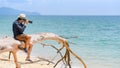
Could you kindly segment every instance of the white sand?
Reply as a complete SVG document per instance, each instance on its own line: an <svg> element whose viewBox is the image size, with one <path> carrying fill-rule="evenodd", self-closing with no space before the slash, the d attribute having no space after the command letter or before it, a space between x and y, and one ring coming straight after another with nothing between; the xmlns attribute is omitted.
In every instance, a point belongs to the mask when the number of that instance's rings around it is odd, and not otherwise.
<svg viewBox="0 0 120 68"><path fill-rule="evenodd" d="M27 62L25 60L26 55L22 54L22 55L19 53L17 53L18 59L18 61L21 66L21 68L53 68L54 64L50 63L52 64L46 65L50 62L48 62L44 60L33 57L31 58L33 61L33 63ZM6 53L4 53L0 54L0 68L15 68L14 60L12 55L11 54L11 58L9 61L8 56L9 55L7 51Z"/></svg>

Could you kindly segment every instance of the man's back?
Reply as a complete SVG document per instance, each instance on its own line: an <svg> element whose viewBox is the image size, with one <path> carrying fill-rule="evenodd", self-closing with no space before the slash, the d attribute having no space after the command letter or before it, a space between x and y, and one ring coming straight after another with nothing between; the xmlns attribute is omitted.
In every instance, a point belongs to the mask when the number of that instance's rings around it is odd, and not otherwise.
<svg viewBox="0 0 120 68"><path fill-rule="evenodd" d="M19 35L22 34L23 34L24 30L25 30L26 26L21 23L17 23L19 22L17 20L13 22L13 28L12 26L13 30L14 38Z"/></svg>

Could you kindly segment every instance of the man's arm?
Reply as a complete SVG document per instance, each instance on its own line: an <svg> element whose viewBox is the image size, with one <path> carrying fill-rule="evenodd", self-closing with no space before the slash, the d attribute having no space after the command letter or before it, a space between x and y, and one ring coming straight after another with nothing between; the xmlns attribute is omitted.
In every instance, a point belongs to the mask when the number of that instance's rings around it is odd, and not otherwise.
<svg viewBox="0 0 120 68"><path fill-rule="evenodd" d="M20 24L14 23L14 27L18 29L22 34L25 29L27 27L23 24L22 26L18 25Z"/></svg>

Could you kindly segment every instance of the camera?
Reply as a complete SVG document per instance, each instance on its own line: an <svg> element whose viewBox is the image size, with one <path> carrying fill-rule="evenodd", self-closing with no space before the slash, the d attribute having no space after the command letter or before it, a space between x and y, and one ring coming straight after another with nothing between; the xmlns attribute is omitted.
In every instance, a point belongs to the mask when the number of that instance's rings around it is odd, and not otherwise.
<svg viewBox="0 0 120 68"><path fill-rule="evenodd" d="M32 24L32 21L30 20L27 21Z"/></svg>
<svg viewBox="0 0 120 68"><path fill-rule="evenodd" d="M28 23L32 24L32 21L31 20L24 19L22 20L26 21L27 20L28 22Z"/></svg>

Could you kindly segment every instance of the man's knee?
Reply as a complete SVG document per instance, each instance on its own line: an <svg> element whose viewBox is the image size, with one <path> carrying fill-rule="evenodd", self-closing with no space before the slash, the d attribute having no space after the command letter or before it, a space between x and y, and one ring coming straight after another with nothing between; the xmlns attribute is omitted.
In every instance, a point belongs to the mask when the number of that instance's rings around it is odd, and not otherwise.
<svg viewBox="0 0 120 68"><path fill-rule="evenodd" d="M27 35L26 38L28 39L32 39L30 38L32 37Z"/></svg>

